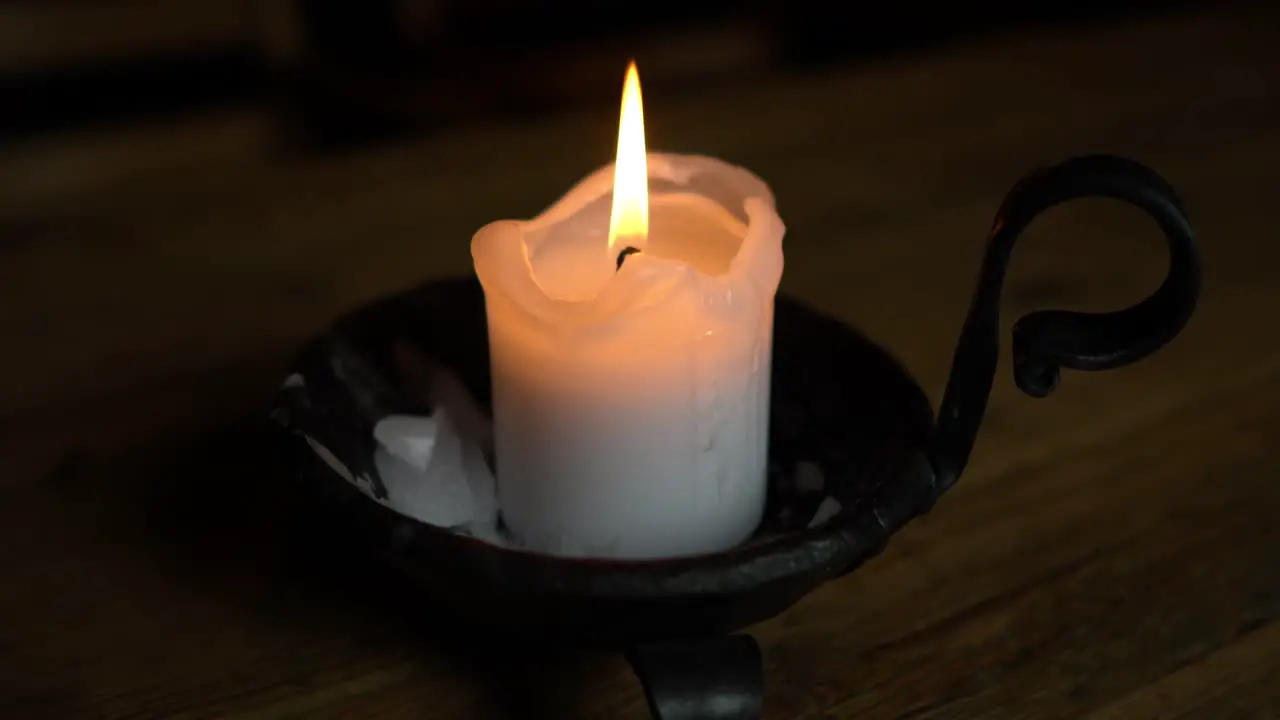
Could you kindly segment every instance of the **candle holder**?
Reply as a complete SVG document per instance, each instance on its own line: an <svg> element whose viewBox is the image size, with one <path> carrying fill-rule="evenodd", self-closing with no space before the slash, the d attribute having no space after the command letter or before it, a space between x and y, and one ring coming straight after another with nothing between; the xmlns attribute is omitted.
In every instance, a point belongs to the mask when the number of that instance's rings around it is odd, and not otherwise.
<svg viewBox="0 0 1280 720"><path fill-rule="evenodd" d="M274 414L300 502L328 534L342 533L403 574L462 620L551 636L558 642L592 642L625 652L642 683L652 714L657 720L743 719L760 717L764 678L759 648L741 629L779 614L819 585L850 572L881 551L892 534L929 508L961 477L983 418L997 363L1001 290L1015 239L1034 218L1052 206L1081 197L1111 197L1137 206L1158 221L1171 252L1168 276L1152 295L1131 308L1100 314L1047 310L1025 315L1012 328L1014 380L1023 393L1044 398L1057 387L1060 368L1103 370L1136 362L1175 338L1191 316L1200 290L1200 263L1192 229L1172 188L1152 170L1112 155L1075 158L1025 176L1007 195L996 216L937 419L923 390L889 354L856 330L782 295L776 303L769 458L769 492L764 519L751 540L726 552L670 560L636 561L568 558L520 551L412 519L377 501L386 494L376 467L374 425L393 414L431 415L434 400L419 389L424 366L449 371L483 410L491 402L484 297L475 279L440 280L373 303L340 320L303 352L278 397Z"/></svg>

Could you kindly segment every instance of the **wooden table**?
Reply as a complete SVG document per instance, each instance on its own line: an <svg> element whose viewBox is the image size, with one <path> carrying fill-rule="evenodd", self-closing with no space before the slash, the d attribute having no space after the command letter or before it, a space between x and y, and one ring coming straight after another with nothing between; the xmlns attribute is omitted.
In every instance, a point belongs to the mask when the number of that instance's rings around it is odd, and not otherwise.
<svg viewBox="0 0 1280 720"><path fill-rule="evenodd" d="M932 513L898 535L883 556L754 630L767 658L767 718L1171 717L1280 718L1280 364L1277 193L1280 189L1280 12L1223 11L987 43L798 78L776 77L649 108L650 146L715 154L747 165L772 182L789 229L784 289L863 328L895 351L937 399L991 216L1005 189L1028 167L1080 152L1117 151L1153 164L1182 191L1202 238L1207 279L1200 312L1177 342L1147 362L1108 374L1068 374L1058 394L1043 403L1017 395L1004 367L967 477ZM389 577L321 561L284 541L253 488L271 485L239 427L262 408L295 345L342 310L431 276L468 272L470 232L490 218L529 215L610 154L615 119L605 112L490 127L325 159L287 154L267 113L253 107L6 148L0 168L0 458L0 718L228 717L643 718L640 690L619 657L527 662L515 651L495 658L446 633ZM1008 319L1040 306L1107 308L1137 300L1157 283L1166 263L1159 233L1135 213L1106 203L1077 203L1040 221L1018 252L1006 303Z"/></svg>

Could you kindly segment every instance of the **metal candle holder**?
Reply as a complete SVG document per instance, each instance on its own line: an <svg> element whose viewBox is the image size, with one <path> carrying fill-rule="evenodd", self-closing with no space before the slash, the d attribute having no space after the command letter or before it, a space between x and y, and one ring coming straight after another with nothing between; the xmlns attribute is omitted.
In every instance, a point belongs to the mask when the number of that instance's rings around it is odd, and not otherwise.
<svg viewBox="0 0 1280 720"><path fill-rule="evenodd" d="M698 557L642 562L555 557L512 550L412 520L374 501L351 482L352 474L377 480L372 429L379 419L393 413L431 414L430 403L408 390L414 379L395 354L405 348L452 371L483 409L491 403L483 294L474 279L441 280L371 304L339 321L302 353L294 369L306 383L283 387L275 405L282 447L290 453L298 497L330 533L341 532L416 581L424 592L466 621L553 636L558 642L588 640L624 651L641 681L654 719L758 719L762 707L763 673L759 648L743 628L777 615L819 585L854 570L882 550L891 535L929 508L960 478L981 425L998 362L1000 299L1013 245L1028 223L1052 206L1083 197L1112 197L1136 206L1158 221L1170 252L1169 274L1155 293L1131 308L1099 314L1055 310L1037 311L1017 320L1012 335L1015 384L1026 394L1044 398L1057 387L1061 368L1101 371L1138 361L1172 340L1189 320L1198 299L1201 269L1193 232L1174 191L1157 173L1135 162L1111 156L1079 157L1026 175L1007 195L994 220L974 294L936 421L924 392L890 355L855 330L781 295L775 313L768 506L756 536L736 549ZM798 487L791 472L799 462L816 464L825 480L817 493ZM809 523L825 498L834 498L840 510L824 522ZM333 469L333 457L350 470L345 478ZM334 456L324 461L312 443Z"/></svg>

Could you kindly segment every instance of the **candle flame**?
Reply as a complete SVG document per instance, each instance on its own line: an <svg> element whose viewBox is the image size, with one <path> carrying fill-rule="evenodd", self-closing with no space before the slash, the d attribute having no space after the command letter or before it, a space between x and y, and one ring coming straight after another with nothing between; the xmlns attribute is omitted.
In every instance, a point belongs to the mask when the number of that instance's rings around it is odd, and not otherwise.
<svg viewBox="0 0 1280 720"><path fill-rule="evenodd" d="M609 252L613 252L617 244L641 246L648 235L648 178L642 103L638 73L634 60L628 66L624 86L621 109L608 242Z"/></svg>

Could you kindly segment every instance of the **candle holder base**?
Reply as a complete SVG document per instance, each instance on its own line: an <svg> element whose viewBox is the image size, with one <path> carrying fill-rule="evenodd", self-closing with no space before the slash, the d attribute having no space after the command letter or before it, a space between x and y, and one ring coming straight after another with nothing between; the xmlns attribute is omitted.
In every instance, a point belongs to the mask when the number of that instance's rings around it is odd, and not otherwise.
<svg viewBox="0 0 1280 720"><path fill-rule="evenodd" d="M734 549L702 556L643 561L564 557L532 553L412 519L381 503L374 428L383 417L399 414L429 416L434 410L425 376L447 371L485 413L491 405L483 293L474 279L440 280L374 303L341 320L302 353L279 394L273 414L292 473L293 490L320 533L340 531L416 579L424 590L464 618L489 626L506 623L512 630L544 632L562 641L574 637L625 650L643 644L730 633L779 613L820 583L847 571L880 550L891 531L932 504L937 490L925 450L933 426L929 402L914 380L883 350L850 327L780 295L775 306L767 505L755 535Z"/></svg>
<svg viewBox="0 0 1280 720"><path fill-rule="evenodd" d="M628 659L640 680L654 720L753 720L760 717L763 703L763 670L760 649L753 638L743 633L718 637L703 637L637 646L627 653Z"/></svg>
<svg viewBox="0 0 1280 720"><path fill-rule="evenodd" d="M469 622L522 635L545 635L558 645L576 641L625 651L643 682L652 712L659 720L760 717L761 660L753 639L732 633L782 612L814 588L854 569L881 550L891 535L931 506L962 473L984 415L998 360L1001 288L1016 237L1044 209L1090 195L1115 198L1137 206L1158 221L1170 249L1169 274L1156 292L1134 307L1108 313L1037 311L1014 323L1012 350L1017 387L1036 397L1048 396L1058 384L1060 367L1100 371L1140 360L1174 338L1192 315L1200 288L1200 263L1192 232L1173 191L1154 171L1122 158L1092 155L1030 173L1006 197L996 218L936 422L924 392L890 355L854 329L781 295L775 305L767 506L756 535L737 548L702 556L652 561L568 558L526 552L413 519L392 509L375 460L374 426L389 414L431 415L439 398L425 388L424 375L447 373L482 411L491 401L484 296L473 279L441 280L371 304L340 321L303 352L278 396L273 416L292 472L287 475L306 525L322 537L343 536L418 583L423 592L453 613L450 623Z"/></svg>

